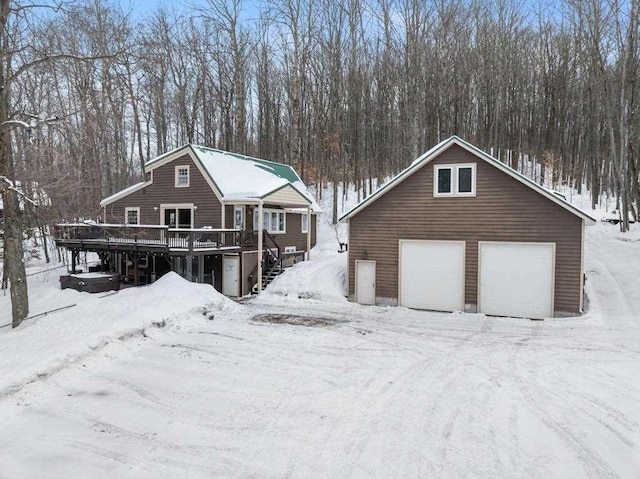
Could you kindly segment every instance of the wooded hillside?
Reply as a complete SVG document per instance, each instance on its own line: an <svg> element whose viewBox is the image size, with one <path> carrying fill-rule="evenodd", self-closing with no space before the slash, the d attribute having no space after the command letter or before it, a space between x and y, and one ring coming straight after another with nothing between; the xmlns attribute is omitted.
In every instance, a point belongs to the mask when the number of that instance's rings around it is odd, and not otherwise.
<svg viewBox="0 0 640 479"><path fill-rule="evenodd" d="M637 143L639 123L637 103L639 0L569 0L541 8L535 2L467 0L341 0L266 0L260 3L235 0L207 0L187 13L161 9L134 16L122 11L116 2L96 0L62 5L62 9L22 8L32 2L13 1L10 28L5 31L4 60L31 65L16 76L8 96L8 119L25 122L29 127L11 126L12 164L2 172L26 185L36 182L52 198L52 220L97 216L99 200L139 179L143 162L172 148L191 142L292 164L309 184L355 183L361 196L371 193L367 179L392 176L437 142L455 133L518 169L525 155L553 170L553 181L589 187L595 205L601 192L613 194L629 209L640 204Z"/></svg>

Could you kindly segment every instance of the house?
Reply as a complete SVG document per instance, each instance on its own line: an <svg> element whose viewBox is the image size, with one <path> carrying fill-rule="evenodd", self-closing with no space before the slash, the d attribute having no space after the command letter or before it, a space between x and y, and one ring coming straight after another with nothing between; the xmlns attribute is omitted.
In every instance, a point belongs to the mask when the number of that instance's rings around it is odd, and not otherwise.
<svg viewBox="0 0 640 479"><path fill-rule="evenodd" d="M481 312L489 315L540 318L583 312L584 280L584 228L595 223L594 218L477 148L455 136L435 146L389 182L345 214L340 220L348 222L349 234L348 265L348 292L351 299L364 304L391 304L427 310Z"/></svg>
<svg viewBox="0 0 640 479"><path fill-rule="evenodd" d="M186 145L146 162L144 180L100 201L102 222L94 224L63 224L57 226L56 243L72 251L72 271L76 270L77 255L83 251L94 251L100 256L102 269L116 272L134 284L149 283L168 271L174 271L191 281L212 283L217 290L234 297L261 291L275 275L294 263L307 258L316 241L318 205L295 171L287 165L195 145Z"/></svg>

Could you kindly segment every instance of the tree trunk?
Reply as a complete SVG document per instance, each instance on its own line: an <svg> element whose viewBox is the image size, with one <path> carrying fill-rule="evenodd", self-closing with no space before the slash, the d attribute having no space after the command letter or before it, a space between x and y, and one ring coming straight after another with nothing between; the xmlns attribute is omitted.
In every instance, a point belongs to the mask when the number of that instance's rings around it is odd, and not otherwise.
<svg viewBox="0 0 640 479"><path fill-rule="evenodd" d="M12 324L13 328L19 326L22 320L27 317L29 310L25 267L23 259L22 232L20 221L20 215L17 196L12 190L6 189L3 195L4 203L5 224L4 243L4 258L7 277L9 281L11 301L12 305Z"/></svg>

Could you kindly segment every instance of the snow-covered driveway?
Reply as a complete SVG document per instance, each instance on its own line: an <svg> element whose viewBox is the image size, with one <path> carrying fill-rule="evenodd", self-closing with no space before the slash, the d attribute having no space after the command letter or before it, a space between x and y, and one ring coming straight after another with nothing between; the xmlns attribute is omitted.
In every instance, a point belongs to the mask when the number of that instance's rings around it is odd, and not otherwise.
<svg viewBox="0 0 640 479"><path fill-rule="evenodd" d="M605 477L640 478L640 272L640 242L616 240L599 226L589 231L587 271L593 311L582 318L539 322L468 315L452 315L314 301L252 301L240 312L210 319L194 312L189 319L122 341L114 341L95 354L0 400L0 477ZM297 317L282 318L279 314L319 318L311 324Z"/></svg>

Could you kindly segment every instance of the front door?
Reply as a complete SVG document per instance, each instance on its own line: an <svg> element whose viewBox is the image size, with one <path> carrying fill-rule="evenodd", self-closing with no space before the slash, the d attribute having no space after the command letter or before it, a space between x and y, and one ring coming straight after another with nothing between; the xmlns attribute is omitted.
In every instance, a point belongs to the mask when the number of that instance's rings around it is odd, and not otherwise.
<svg viewBox="0 0 640 479"><path fill-rule="evenodd" d="M222 293L227 296L235 297L239 296L239 256L224 256L223 259L222 284Z"/></svg>

